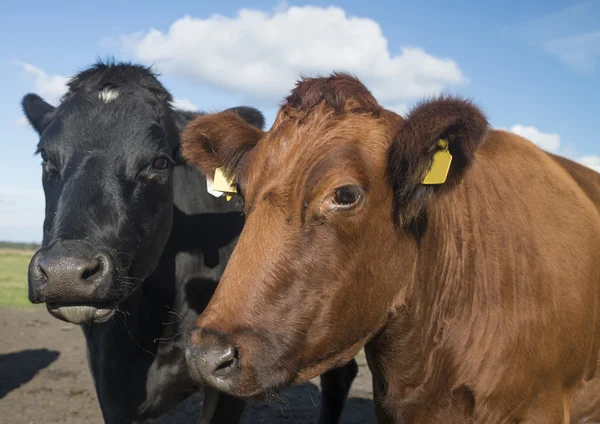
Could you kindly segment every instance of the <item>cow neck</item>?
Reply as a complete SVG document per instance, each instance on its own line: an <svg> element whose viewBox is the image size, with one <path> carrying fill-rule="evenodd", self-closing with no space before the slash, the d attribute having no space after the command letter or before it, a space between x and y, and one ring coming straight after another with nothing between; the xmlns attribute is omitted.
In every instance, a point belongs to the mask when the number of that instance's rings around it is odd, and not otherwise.
<svg viewBox="0 0 600 424"><path fill-rule="evenodd" d="M402 415L394 419L411 419L419 406L428 397L435 398L435 392L443 392L453 381L446 373L451 366L452 356L440 343L449 327L463 315L470 312L473 304L473 281L468 274L473 260L469 253L479 238L472 223L475 217L466 200L467 193L465 187L461 186L435 200L435 205L428 208L426 228L416 243L416 264L414 276L404 281L406 291L395 307L396 312L384 328L366 347L369 364L375 377L375 391L379 400L386 403L388 399L401 399L398 404L388 404L389 410L403 410Z"/></svg>

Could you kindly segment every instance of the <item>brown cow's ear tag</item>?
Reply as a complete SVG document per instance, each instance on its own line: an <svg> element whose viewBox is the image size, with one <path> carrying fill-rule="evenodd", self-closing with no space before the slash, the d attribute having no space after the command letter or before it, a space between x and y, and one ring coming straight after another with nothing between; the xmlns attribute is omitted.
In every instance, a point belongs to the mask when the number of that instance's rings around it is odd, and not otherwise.
<svg viewBox="0 0 600 424"><path fill-rule="evenodd" d="M449 151L447 140L440 139L437 144L439 150L434 154L430 168L430 169L423 179L422 184L429 185L443 184L446 180L452 160L452 156Z"/></svg>
<svg viewBox="0 0 600 424"><path fill-rule="evenodd" d="M215 171L214 178L210 184L210 190L216 192L225 194L227 201L231 200L232 196L237 193L236 188L232 185L234 176L227 178L222 168L216 168Z"/></svg>

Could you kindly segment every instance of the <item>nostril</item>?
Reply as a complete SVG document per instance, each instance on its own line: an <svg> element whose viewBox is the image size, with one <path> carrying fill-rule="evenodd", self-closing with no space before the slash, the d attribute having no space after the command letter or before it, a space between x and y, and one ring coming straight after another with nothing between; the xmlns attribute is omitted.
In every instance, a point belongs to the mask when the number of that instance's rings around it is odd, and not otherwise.
<svg viewBox="0 0 600 424"><path fill-rule="evenodd" d="M217 362L214 372L216 373L219 371L227 371L234 367L238 362L238 350L233 346L228 346L221 354Z"/></svg>
<svg viewBox="0 0 600 424"><path fill-rule="evenodd" d="M215 371L218 371L223 369L228 368L234 364L235 359L233 358L232 358L221 364L217 367Z"/></svg>
<svg viewBox="0 0 600 424"><path fill-rule="evenodd" d="M197 382L210 385L220 390L229 391L232 386L236 383L242 374L243 368L241 358L245 352L239 350L228 336L220 332L216 334L209 330L198 329L193 333L189 342L186 348L186 360L191 378Z"/></svg>
<svg viewBox="0 0 600 424"><path fill-rule="evenodd" d="M102 268L102 264L101 260L97 259L95 260L90 262L90 263L83 271L81 277L84 281L88 280L93 277L100 272Z"/></svg>
<svg viewBox="0 0 600 424"><path fill-rule="evenodd" d="M40 283L44 283L47 282L48 278L47 272L44 266L43 261L38 261L37 266L37 272L35 277L37 277L37 278Z"/></svg>
<svg viewBox="0 0 600 424"><path fill-rule="evenodd" d="M234 366L238 359L238 350L234 347L229 347L225 352L221 358L221 363L216 367L215 371L226 369Z"/></svg>

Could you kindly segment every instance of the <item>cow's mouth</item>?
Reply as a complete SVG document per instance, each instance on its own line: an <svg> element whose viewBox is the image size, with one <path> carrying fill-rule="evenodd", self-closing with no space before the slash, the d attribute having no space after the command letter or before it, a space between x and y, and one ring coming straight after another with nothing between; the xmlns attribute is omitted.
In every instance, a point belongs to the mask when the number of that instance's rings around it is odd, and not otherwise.
<svg viewBox="0 0 600 424"><path fill-rule="evenodd" d="M70 323L77 324L81 324L89 322L101 323L110 319L114 314L116 309L114 305L104 304L97 304L93 305L87 304L64 304L48 303L46 306L50 314L57 318Z"/></svg>

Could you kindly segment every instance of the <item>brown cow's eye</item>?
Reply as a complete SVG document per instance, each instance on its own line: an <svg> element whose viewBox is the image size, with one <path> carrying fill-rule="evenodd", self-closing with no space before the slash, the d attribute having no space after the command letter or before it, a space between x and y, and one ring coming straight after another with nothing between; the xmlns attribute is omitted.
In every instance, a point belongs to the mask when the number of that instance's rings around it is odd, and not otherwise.
<svg viewBox="0 0 600 424"><path fill-rule="evenodd" d="M153 168L156 169L162 170L167 168L169 163L167 159L163 157L158 157L160 158L155 159L152 165Z"/></svg>
<svg viewBox="0 0 600 424"><path fill-rule="evenodd" d="M356 190L351 187L344 187L337 189L334 195L334 200L336 204L343 205L350 205L355 203L358 199L359 195Z"/></svg>
<svg viewBox="0 0 600 424"><path fill-rule="evenodd" d="M244 197L239 182L236 182L234 185L236 192L241 199Z"/></svg>

